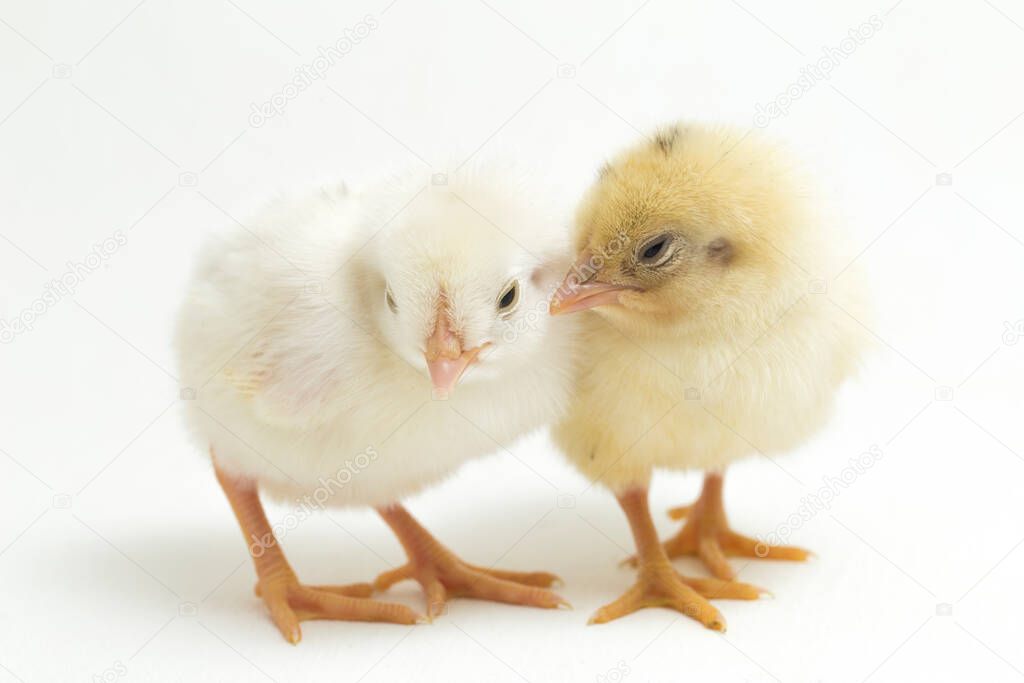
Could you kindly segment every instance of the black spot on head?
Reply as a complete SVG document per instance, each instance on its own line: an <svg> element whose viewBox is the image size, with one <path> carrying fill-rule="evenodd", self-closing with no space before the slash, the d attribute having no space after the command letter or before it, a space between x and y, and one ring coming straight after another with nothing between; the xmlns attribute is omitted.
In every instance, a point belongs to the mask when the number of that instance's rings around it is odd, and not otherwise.
<svg viewBox="0 0 1024 683"><path fill-rule="evenodd" d="M730 240L724 237L719 237L709 242L706 249L707 249L708 258L723 265L729 264L734 258L734 247Z"/></svg>
<svg viewBox="0 0 1024 683"><path fill-rule="evenodd" d="M657 133L654 138L655 145L666 155L670 153L680 133L678 127L671 127Z"/></svg>

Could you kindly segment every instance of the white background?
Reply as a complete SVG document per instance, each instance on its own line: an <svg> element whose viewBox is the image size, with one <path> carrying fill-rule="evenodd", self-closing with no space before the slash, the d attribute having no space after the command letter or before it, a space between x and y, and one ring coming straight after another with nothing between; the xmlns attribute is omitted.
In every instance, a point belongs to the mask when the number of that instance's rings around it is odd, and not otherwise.
<svg viewBox="0 0 1024 683"><path fill-rule="evenodd" d="M680 2L661 0L591 3L378 0L278 3L267 0L138 0L76 3L2 1L0 9L0 319L15 318L95 245L120 230L128 241L0 351L0 681L143 680L451 680L1008 681L1023 678L1024 407L1021 395L1024 265L1021 153L1024 149L1024 7L1010 0L860 3ZM471 561L561 573L574 610L550 612L461 600L431 626L307 622L299 647L286 645L251 592L255 579L237 528L203 455L184 436L170 338L172 319L196 248L210 231L225 230L268 194L330 174L358 182L393 168L419 168L425 181L472 154L504 149L557 176L568 207L607 155L660 123L683 117L752 126L756 104L769 102L873 14L883 27L839 62L830 79L809 84L767 131L800 149L848 218L856 263L870 273L880 313L864 330L877 344L860 377L844 389L835 419L813 442L772 462L757 456L730 471L726 496L734 527L752 534L770 532L851 458L878 444L883 457L791 537L820 555L807 565L738 562L742 579L772 588L774 601L720 603L730 630L718 635L671 611L651 609L602 627L585 626L589 614L624 591L633 578L616 564L632 547L627 525L611 497L564 465L543 434L517 443L409 503L438 536ZM306 522L288 535L285 547L302 578L313 583L364 581L403 560L399 545L369 511L334 511ZM249 125L250 104L262 102L368 14L378 26L319 81L258 128ZM658 476L651 502L662 533L678 528L663 512L697 493L700 474ZM420 609L419 588L403 583L391 596ZM702 573L696 561L678 561L681 570Z"/></svg>

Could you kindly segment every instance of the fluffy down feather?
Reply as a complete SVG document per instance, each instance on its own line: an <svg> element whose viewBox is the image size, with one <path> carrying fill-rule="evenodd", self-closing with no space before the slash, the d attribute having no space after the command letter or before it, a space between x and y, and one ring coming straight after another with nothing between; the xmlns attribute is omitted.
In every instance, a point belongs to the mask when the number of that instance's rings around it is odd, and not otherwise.
<svg viewBox="0 0 1024 683"><path fill-rule="evenodd" d="M281 199L259 212L246 228L210 244L203 254L180 314L177 343L182 382L198 392L186 416L203 449L212 448L223 470L259 481L262 489L279 496L305 495L318 488L331 492L330 505L383 505L413 494L452 472L458 466L560 416L568 399L574 321L546 316L547 299L568 263L562 230L547 205L519 178L505 170L479 169L450 177L447 187L419 186L410 179L396 180L350 195L339 185L301 198ZM440 307L448 311L467 347L491 342L447 401L433 398L423 353ZM496 299L513 279L520 283L520 301L510 316L496 313ZM386 300L385 287L392 293L395 311Z"/></svg>
<svg viewBox="0 0 1024 683"><path fill-rule="evenodd" d="M858 274L849 270L822 294L817 279L836 275L842 268L843 241L838 217L821 210L785 153L757 136L729 129L680 124L621 154L604 170L577 210L575 250L601 257L583 277L633 288L618 295L618 304L600 306L580 315L585 320L580 347L582 369L569 415L555 430L556 441L587 476L620 491L648 483L653 468L714 469L759 451L768 454L787 452L811 436L829 418L837 388L854 370L864 337L855 319L865 320ZM642 255L652 240L665 233L672 234L672 252L665 264L644 265Z"/></svg>

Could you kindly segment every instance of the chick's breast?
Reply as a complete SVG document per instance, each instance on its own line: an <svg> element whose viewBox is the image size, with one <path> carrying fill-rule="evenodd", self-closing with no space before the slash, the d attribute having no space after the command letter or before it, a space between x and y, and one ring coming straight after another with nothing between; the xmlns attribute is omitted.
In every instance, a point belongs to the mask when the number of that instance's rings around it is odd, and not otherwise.
<svg viewBox="0 0 1024 683"><path fill-rule="evenodd" d="M837 387L853 372L859 349L859 335L848 318L825 301L804 298L767 329L697 342L672 336L636 339L609 329L610 324L595 314L585 314L587 333L580 347L584 355L569 415L553 430L556 441L588 478L621 490L647 481L653 469L705 469L723 467L740 458L757 453L783 453L801 444L826 422L833 406Z"/></svg>

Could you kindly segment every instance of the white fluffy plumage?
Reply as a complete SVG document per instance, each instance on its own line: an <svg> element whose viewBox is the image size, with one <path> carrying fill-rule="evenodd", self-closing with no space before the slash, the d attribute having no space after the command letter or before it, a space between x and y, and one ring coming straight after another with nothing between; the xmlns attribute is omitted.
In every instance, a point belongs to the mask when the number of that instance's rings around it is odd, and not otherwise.
<svg viewBox="0 0 1024 683"><path fill-rule="evenodd" d="M502 168L479 169L450 176L445 187L405 180L387 182L349 195L341 185L299 199L282 199L265 208L245 228L206 247L181 310L177 338L182 383L197 390L186 415L203 448L211 447L222 470L258 482L261 489L279 497L305 495L318 488L330 488L330 505L387 505L437 482L465 462L559 417L568 400L573 320L549 318L546 300L568 262L566 236L545 202L516 175ZM489 343L448 400L435 400L423 352L441 306L468 348ZM498 315L495 302L513 279L520 284L519 302L510 315ZM394 311L385 296L386 286L393 296Z"/></svg>

